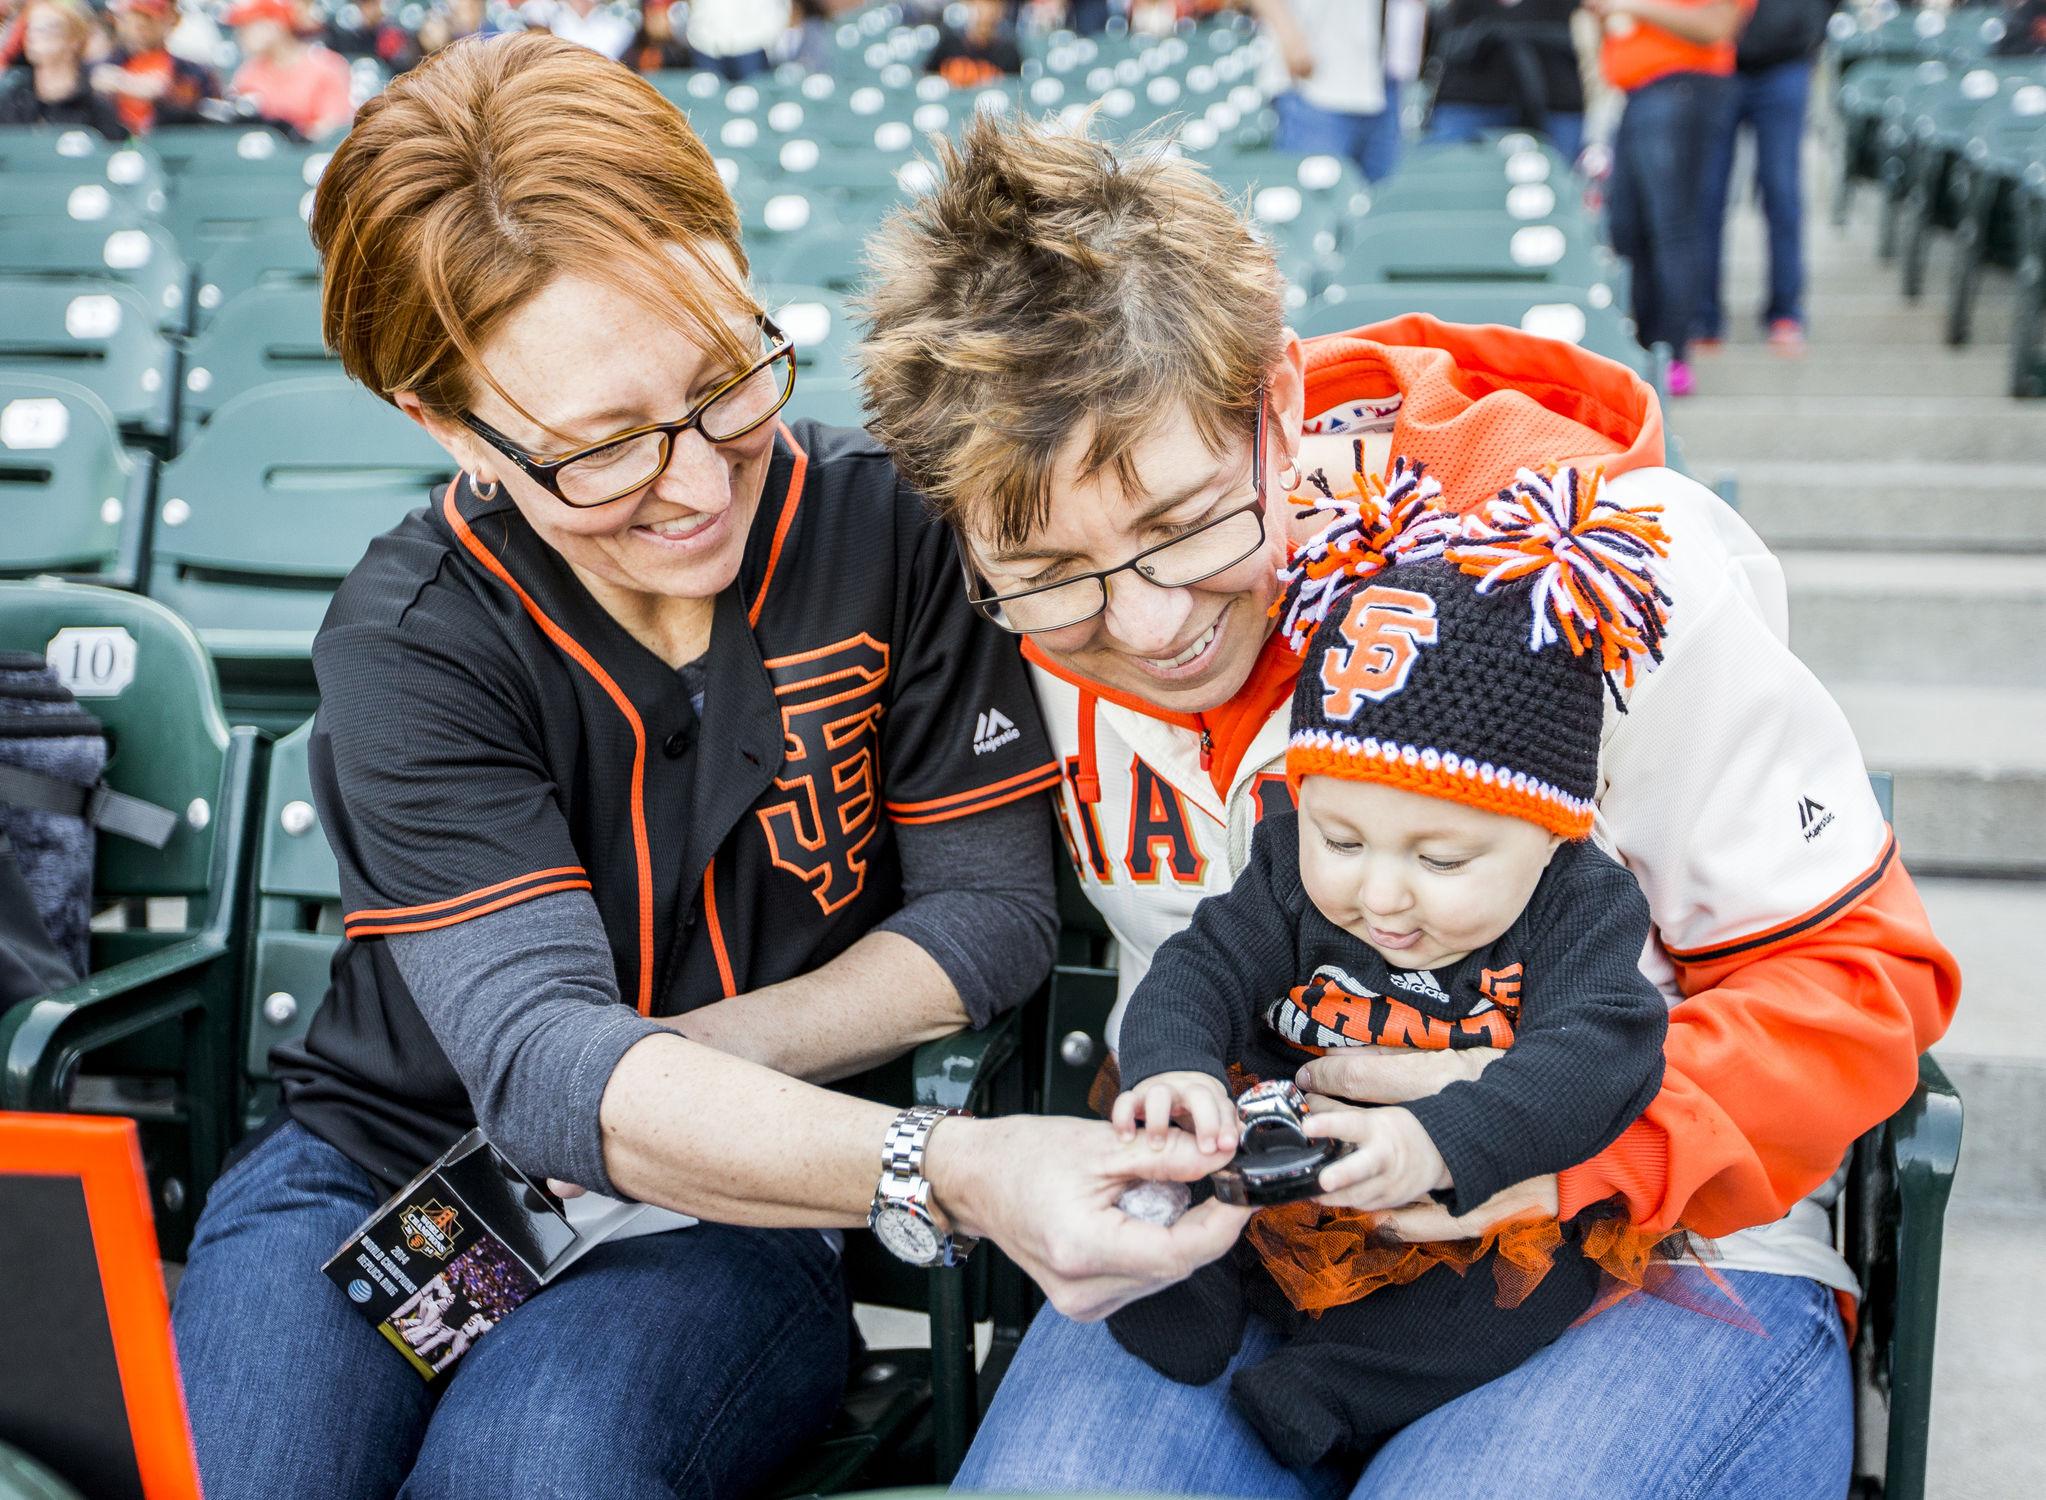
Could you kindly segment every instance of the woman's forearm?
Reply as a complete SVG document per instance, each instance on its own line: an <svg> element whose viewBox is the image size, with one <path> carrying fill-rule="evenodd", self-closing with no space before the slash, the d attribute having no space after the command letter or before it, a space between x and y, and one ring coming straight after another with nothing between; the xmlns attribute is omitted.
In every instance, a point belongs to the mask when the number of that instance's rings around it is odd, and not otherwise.
<svg viewBox="0 0 2046 1500"><path fill-rule="evenodd" d="M874 932L859 940L838 957L804 975L666 1019L662 1022L692 1040L783 1074L813 1082L827 1082L856 1074L926 1042L952 1034L969 1023L964 1003L940 965L916 943L891 932Z"/></svg>
<svg viewBox="0 0 2046 1500"><path fill-rule="evenodd" d="M623 1054L604 1089L600 1111L605 1167L617 1192L712 1221L764 1227L863 1225L879 1177L882 1139L897 1108L830 1092L678 1035L649 1035Z"/></svg>

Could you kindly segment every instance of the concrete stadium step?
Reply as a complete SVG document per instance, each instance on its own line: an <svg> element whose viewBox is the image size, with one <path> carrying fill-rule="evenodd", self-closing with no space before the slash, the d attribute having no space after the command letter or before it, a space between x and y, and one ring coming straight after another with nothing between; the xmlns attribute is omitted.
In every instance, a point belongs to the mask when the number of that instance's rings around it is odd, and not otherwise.
<svg viewBox="0 0 2046 1500"><path fill-rule="evenodd" d="M1724 476L1703 465L1696 471L1708 484L1730 476L1740 513L1774 549L1823 548L1832 551L1978 552L1992 544L2009 553L2046 553L2046 464L1843 463L1791 461L1735 461Z"/></svg>
<svg viewBox="0 0 2046 1500"><path fill-rule="evenodd" d="M1839 395L1802 395L1793 401L1761 395L1697 396L1678 404L1671 417L1695 472L1711 474L1759 460L1870 462L1887 459L1916 462L2038 464L2046 459L2046 404L1932 394L1916 398Z"/></svg>
<svg viewBox="0 0 2046 1500"><path fill-rule="evenodd" d="M1897 830L1907 864L1918 875L2046 877L2046 689L1866 680L1881 664L1870 659L1860 680L1830 681L1826 684L1852 725L1868 767L1894 773Z"/></svg>
<svg viewBox="0 0 2046 1500"><path fill-rule="evenodd" d="M2004 396L2009 378L2008 351L2001 346L1980 344L1957 350L1937 342L1887 343L1873 347L1815 340L1801 356L1787 357L1759 344L1731 343L1716 351L1697 350L1692 361L1699 397L1828 395L1846 391L1874 397L1909 397L1927 393L1992 398ZM1679 421L1688 407L1678 403L1672 418Z"/></svg>
<svg viewBox="0 0 2046 1500"><path fill-rule="evenodd" d="M1960 686L2046 688L2046 556L1789 551L1779 554L1789 589L1792 646L1824 681L1852 681L1877 671L1894 680Z"/></svg>
<svg viewBox="0 0 2046 1500"><path fill-rule="evenodd" d="M1944 1240L1926 1495L1932 1500L1976 1500L2046 1494L2046 1445L2039 1442L2040 1392L2046 1385L2046 1298L2038 1293L2046 1274L2046 1221L2038 1212L1985 1214L1957 1210L1948 1215Z"/></svg>
<svg viewBox="0 0 2046 1500"><path fill-rule="evenodd" d="M1962 997L1952 1025L1934 1052L1963 1095L1966 1117L1962 1160L1955 1187L1956 1202L2046 1208L2046 1155L2036 1145L2046 1134L2046 1008L2039 1005L2035 935L2046 930L2046 882L1931 878L1917 881L1935 931L1956 957L1962 970Z"/></svg>

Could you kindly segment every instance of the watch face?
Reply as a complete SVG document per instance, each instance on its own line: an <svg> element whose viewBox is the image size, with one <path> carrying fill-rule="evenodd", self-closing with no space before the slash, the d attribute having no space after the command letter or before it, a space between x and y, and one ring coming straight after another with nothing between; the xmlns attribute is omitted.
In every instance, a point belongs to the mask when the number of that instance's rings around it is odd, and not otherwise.
<svg viewBox="0 0 2046 1500"><path fill-rule="evenodd" d="M939 1241L935 1228L906 1209L890 1207L878 1210L873 1216L872 1228L884 1247L898 1258L916 1265L932 1265L939 1259Z"/></svg>

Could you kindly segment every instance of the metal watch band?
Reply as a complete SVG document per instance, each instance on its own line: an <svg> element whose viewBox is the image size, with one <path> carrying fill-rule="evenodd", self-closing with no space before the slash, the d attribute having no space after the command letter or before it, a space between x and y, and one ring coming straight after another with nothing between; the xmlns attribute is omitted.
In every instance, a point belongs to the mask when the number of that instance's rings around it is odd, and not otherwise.
<svg viewBox="0 0 2046 1500"><path fill-rule="evenodd" d="M930 1185L922 1170L929 1137L937 1122L949 1117L970 1117L970 1111L929 1106L911 1106L896 1116L884 1134L882 1155L883 1167L876 1203L885 1198L913 1203L927 1217L929 1213ZM978 1243L970 1236L956 1234L945 1237L942 1265L954 1265L964 1261Z"/></svg>

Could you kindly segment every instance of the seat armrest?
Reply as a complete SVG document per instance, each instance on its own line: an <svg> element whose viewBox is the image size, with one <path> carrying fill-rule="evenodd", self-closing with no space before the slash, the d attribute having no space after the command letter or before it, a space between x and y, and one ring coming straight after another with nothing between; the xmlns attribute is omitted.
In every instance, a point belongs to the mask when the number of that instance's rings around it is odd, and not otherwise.
<svg viewBox="0 0 2046 1500"><path fill-rule="evenodd" d="M918 1048L912 1062L914 1101L920 1105L985 1112L988 1091L996 1074L1018 1051L1022 1006L996 1017L985 1029L961 1031Z"/></svg>

